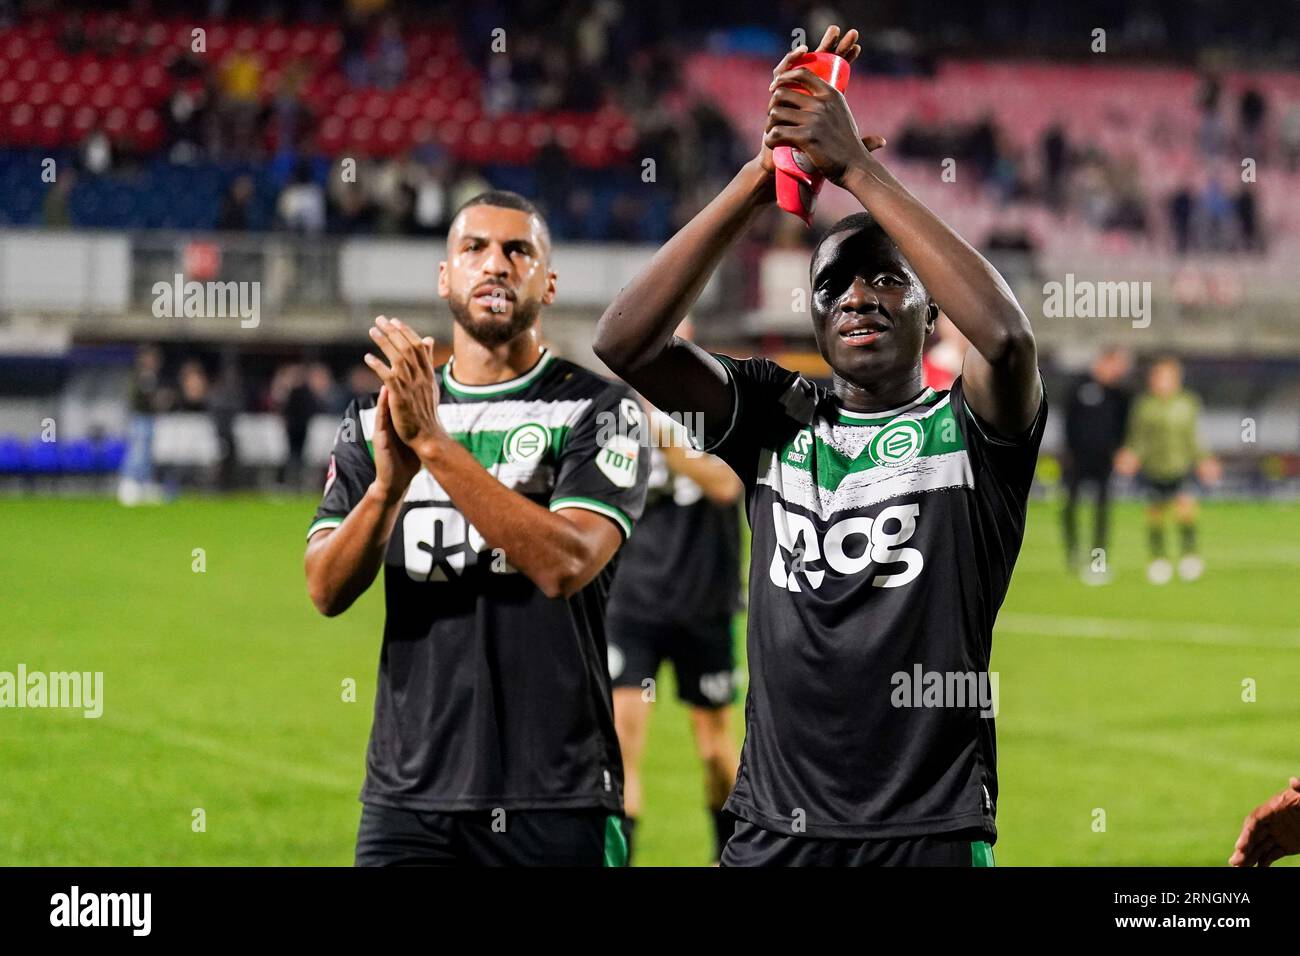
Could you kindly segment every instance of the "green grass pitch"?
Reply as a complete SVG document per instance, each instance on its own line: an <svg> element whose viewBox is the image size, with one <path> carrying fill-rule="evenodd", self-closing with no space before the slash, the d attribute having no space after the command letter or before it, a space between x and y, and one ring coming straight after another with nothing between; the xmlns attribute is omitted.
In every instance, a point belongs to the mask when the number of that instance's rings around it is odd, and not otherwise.
<svg viewBox="0 0 1300 956"><path fill-rule="evenodd" d="M187 500L161 508L127 510L100 500L7 499L0 522L0 669L104 671L104 715L96 721L65 710L0 710L0 865L350 864L383 612L378 587L335 621L318 618L305 596L301 566L303 536L314 500L248 498ZM1295 609L1300 547L1300 508L1293 504L1212 503L1204 509L1201 537L1208 573L1199 583L1152 587L1144 579L1140 507L1127 503L1116 511L1111 585L1090 588L1063 572L1055 505L1035 503L1013 585L999 622L992 667L1000 674L999 758L1001 778L999 864L1223 865L1245 814L1300 771L1300 626ZM652 723L646 765L646 806L637 838L640 864L695 865L708 862L710 836L686 716L664 674ZM356 703L343 701L343 683L356 680ZM1255 702L1243 701L1243 680L1255 681ZM206 572L192 571L197 548L203 549ZM205 832L192 829L196 808L205 813Z"/></svg>

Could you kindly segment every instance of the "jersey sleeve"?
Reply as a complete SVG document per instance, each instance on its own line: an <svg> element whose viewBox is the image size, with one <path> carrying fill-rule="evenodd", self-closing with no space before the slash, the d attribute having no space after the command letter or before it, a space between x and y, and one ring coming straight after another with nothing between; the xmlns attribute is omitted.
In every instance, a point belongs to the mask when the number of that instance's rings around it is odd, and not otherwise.
<svg viewBox="0 0 1300 956"><path fill-rule="evenodd" d="M961 376L955 381L950 392L950 404L966 445L976 486L989 491L1004 489L1012 494L1012 500L1027 496L1035 472L1039 450L1044 432L1048 413L1048 398L1040 377L1040 404L1034 420L1025 432L1013 438L1000 436L970 408L964 396L964 384Z"/></svg>
<svg viewBox="0 0 1300 956"><path fill-rule="evenodd" d="M704 422L704 434L696 437L701 450L717 455L731 467L748 487L756 480L759 451L764 444L777 438L777 433L804 426L812 420L816 407L815 386L800 375L763 358L737 359L711 352L727 370L733 410L727 422Z"/></svg>
<svg viewBox="0 0 1300 956"><path fill-rule="evenodd" d="M337 527L351 510L358 504L376 475L370 444L374 413L373 400L365 403L371 407L363 408L355 399L348 407L339 426L330 458L322 499L307 533L308 538L323 529Z"/></svg>
<svg viewBox="0 0 1300 956"><path fill-rule="evenodd" d="M983 595L999 596L987 610L994 615L1009 585L1025 529L1028 501L1048 412L1046 390L1042 391L1038 412L1032 425L1020 436L1005 437L998 434L971 409L965 399L961 377L954 382L949 394L951 410L962 436L971 468L974 541L972 557ZM992 616L987 624L992 631Z"/></svg>
<svg viewBox="0 0 1300 956"><path fill-rule="evenodd" d="M611 385L600 394L567 435L561 451L556 480L549 507L553 512L574 508L591 511L607 517L617 525L626 540L643 511L651 465L645 414L632 392L622 385Z"/></svg>

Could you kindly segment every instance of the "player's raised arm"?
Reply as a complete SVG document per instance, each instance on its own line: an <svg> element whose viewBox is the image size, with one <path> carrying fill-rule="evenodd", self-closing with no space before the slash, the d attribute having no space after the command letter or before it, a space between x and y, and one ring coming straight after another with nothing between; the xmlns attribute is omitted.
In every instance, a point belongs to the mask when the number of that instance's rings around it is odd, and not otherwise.
<svg viewBox="0 0 1300 956"><path fill-rule="evenodd" d="M764 144L755 158L746 163L724 190L663 246L633 280L615 298L598 322L593 350L614 371L660 409L703 413L706 423L727 419L732 411L726 371L719 362L702 349L673 335L714 271L726 251L743 232L756 213L775 201L772 151ZM842 35L836 26L827 30L817 50L832 50L851 61L859 54L856 30ZM786 56L773 73L781 73L792 59L808 51L802 45Z"/></svg>
<svg viewBox="0 0 1300 956"><path fill-rule="evenodd" d="M971 344L963 368L964 393L971 408L1003 436L1019 436L1032 424L1040 405L1041 394L1034 341L1029 323L1006 283L989 262L914 196L871 154L867 144L879 137L862 138L841 92L803 68L784 71L773 82L765 144L768 149L784 145L804 151L828 179L852 193L893 240L931 296Z"/></svg>

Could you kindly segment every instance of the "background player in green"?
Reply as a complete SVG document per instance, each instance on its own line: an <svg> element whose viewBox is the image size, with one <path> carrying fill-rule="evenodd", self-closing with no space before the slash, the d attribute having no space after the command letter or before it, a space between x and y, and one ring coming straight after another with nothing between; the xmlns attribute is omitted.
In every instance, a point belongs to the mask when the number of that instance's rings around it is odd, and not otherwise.
<svg viewBox="0 0 1300 956"><path fill-rule="evenodd" d="M1148 490L1147 527L1151 558L1146 575L1153 584L1165 584L1171 580L1175 569L1166 554L1165 531L1170 502L1179 528L1181 555L1176 569L1181 578L1190 582L1200 577L1205 566L1198 552L1196 529L1198 513L1193 476L1210 485L1217 481L1220 473L1218 463L1205 450L1199 438L1200 400L1183 387L1182 365L1175 357L1157 359L1148 372L1148 390L1138 398L1131 411L1125 443L1117 458L1117 470L1129 476L1139 473Z"/></svg>
<svg viewBox="0 0 1300 956"><path fill-rule="evenodd" d="M465 204L453 220L437 284L455 319L452 358L435 369L432 342L396 319L378 318L369 334L384 357L365 356L384 384L376 399L350 406L336 440L324 497L308 533L306 576L312 602L326 616L344 612L384 568L386 617L356 859L359 865L430 864L621 864L625 851L621 828L621 764L611 706L603 616L615 556L643 507L648 463L635 438L645 430L640 409L630 391L552 355L541 343L539 315L557 291L546 225L532 204L512 193L486 193Z"/></svg>
<svg viewBox="0 0 1300 956"><path fill-rule="evenodd" d="M992 713L985 697L993 627L1023 536L1026 504L1046 415L1033 335L1009 288L988 262L908 192L868 151L883 145L881 137L861 137L843 95L807 71L788 69L796 50L775 69L764 146L711 203L668 242L607 309L598 326L594 350L659 409L701 416L707 449L727 461L744 481L753 540L749 593L747 729L738 779L726 808L742 818L722 857L723 865L989 864L996 826L997 775ZM867 211L839 222L822 238L811 261L813 332L834 376L829 390L764 359L739 361L706 352L672 334L726 250L774 199L772 147L798 148L832 182L849 191ZM970 343L961 375L946 394L922 387L922 349L941 308ZM981 692L961 701L897 692L913 673L960 679ZM831 27L819 46L852 59L859 53L856 32Z"/></svg>

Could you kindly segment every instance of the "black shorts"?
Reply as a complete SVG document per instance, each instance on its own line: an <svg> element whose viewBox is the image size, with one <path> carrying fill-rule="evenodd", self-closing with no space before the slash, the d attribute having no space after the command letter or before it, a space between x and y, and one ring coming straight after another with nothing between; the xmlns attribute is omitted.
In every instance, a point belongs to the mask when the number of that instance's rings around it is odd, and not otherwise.
<svg viewBox="0 0 1300 956"><path fill-rule="evenodd" d="M643 688L645 680L655 678L662 662L666 659L672 660L676 677L678 697L691 706L715 709L733 704L736 695L735 666L730 615L688 623L639 619L619 615L609 617L607 624L609 667L613 687Z"/></svg>
<svg viewBox="0 0 1300 956"><path fill-rule="evenodd" d="M916 837L869 839L844 839L814 838L772 832L740 819L722 854L721 867L787 866L794 867L941 866L956 867L985 867L994 865L991 843L987 835L977 829Z"/></svg>
<svg viewBox="0 0 1300 956"><path fill-rule="evenodd" d="M1170 478L1154 478L1144 474L1142 478L1142 482L1146 489L1149 500L1153 503L1164 503L1181 493L1190 489L1192 483L1191 474Z"/></svg>
<svg viewBox="0 0 1300 956"><path fill-rule="evenodd" d="M627 848L619 817L604 809L512 810L453 812L428 812L363 803L355 856L355 866L626 866Z"/></svg>
<svg viewBox="0 0 1300 956"><path fill-rule="evenodd" d="M1112 471L1107 468L1093 468L1083 469L1067 467L1063 471L1062 478L1066 487L1077 487L1085 485L1092 485L1104 487L1108 485L1111 479Z"/></svg>

